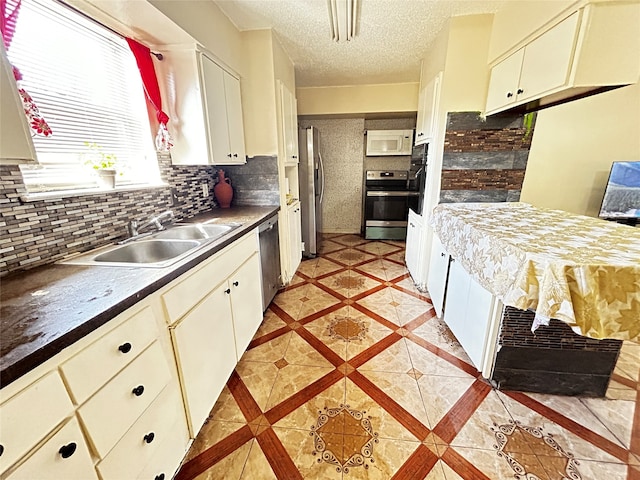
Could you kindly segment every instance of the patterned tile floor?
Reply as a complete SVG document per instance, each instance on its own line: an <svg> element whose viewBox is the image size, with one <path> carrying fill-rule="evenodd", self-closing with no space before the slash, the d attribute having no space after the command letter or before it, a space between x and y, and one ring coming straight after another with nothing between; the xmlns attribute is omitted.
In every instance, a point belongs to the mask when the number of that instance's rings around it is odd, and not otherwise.
<svg viewBox="0 0 640 480"><path fill-rule="evenodd" d="M443 322L436 318L428 297L415 290L403 263L403 242L367 241L356 235L327 235L323 240L319 258L303 261L291 285L277 294L247 352L241 360L189 452L177 480L206 479L408 479L412 480L497 479L550 480L571 479L640 479L640 409L636 409L639 389L640 344L624 344L606 399L566 397L494 390L481 378Z"/></svg>

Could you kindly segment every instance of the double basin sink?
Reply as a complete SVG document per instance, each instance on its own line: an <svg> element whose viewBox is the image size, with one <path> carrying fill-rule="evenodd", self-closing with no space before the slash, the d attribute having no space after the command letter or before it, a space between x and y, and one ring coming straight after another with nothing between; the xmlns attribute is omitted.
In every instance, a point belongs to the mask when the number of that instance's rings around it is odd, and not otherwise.
<svg viewBox="0 0 640 480"><path fill-rule="evenodd" d="M173 226L153 234L146 234L128 240L123 244L113 245L95 250L63 261L64 264L87 265L137 266L158 267L165 267L173 264L192 253L197 249L213 242L240 226L240 224L182 224Z"/></svg>

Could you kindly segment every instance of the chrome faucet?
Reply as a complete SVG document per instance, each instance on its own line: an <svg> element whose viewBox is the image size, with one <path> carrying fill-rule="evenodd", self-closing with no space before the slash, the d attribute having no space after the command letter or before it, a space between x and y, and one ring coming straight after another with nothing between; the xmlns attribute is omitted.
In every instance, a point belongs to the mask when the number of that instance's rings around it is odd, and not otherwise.
<svg viewBox="0 0 640 480"><path fill-rule="evenodd" d="M168 210L158 215L151 218L145 222L141 224L136 220L130 220L127 225L127 230L130 238L139 235L139 231L151 225L158 231L165 229L161 221L166 219L173 220L174 216L173 211Z"/></svg>

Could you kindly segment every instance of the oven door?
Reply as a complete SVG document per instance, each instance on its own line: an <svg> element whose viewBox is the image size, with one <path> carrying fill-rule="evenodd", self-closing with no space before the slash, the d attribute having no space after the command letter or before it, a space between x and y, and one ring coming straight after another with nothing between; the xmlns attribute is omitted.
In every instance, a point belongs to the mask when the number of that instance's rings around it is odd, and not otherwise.
<svg viewBox="0 0 640 480"><path fill-rule="evenodd" d="M419 192L413 191L385 191L375 190L366 192L365 203L365 226L378 226L399 227L407 225L408 213L410 208L415 210L418 204Z"/></svg>

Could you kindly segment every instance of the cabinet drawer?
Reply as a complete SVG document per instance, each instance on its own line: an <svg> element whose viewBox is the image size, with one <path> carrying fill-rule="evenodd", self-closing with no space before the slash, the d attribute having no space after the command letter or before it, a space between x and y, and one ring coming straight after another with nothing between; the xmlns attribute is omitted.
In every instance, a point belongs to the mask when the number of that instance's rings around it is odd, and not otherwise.
<svg viewBox="0 0 640 480"><path fill-rule="evenodd" d="M69 480L85 480L98 479L89 451L76 418L72 418L54 435L37 450L21 465L5 479L8 480L49 480L58 480L62 479Z"/></svg>
<svg viewBox="0 0 640 480"><path fill-rule="evenodd" d="M49 373L24 390L5 402L0 407L0 444L3 449L0 459L0 473L8 468L32 448L68 416L73 412L73 406L60 376L55 371Z"/></svg>
<svg viewBox="0 0 640 480"><path fill-rule="evenodd" d="M184 426L186 423L182 403L176 388L168 385L110 452L104 460L98 464L98 470L103 480L120 480L126 478L135 478L150 460L163 442L176 433L171 430L181 415ZM182 440L186 443L188 437L184 436Z"/></svg>
<svg viewBox="0 0 640 480"><path fill-rule="evenodd" d="M95 342L63 364L60 368L74 398L77 404L81 404L141 352L158 336L155 318L150 307L146 307L125 322Z"/></svg>
<svg viewBox="0 0 640 480"><path fill-rule="evenodd" d="M101 458L105 458L107 454L120 438L157 396L169 381L170 374L159 342L155 341L147 349L120 373L99 391L86 403L78 409L78 413L87 429L91 440Z"/></svg>
<svg viewBox="0 0 640 480"><path fill-rule="evenodd" d="M259 250L256 231L254 230L223 250L209 263L199 270L179 281L161 296L163 300L171 324L176 321L201 300L219 284L236 270L255 252Z"/></svg>
<svg viewBox="0 0 640 480"><path fill-rule="evenodd" d="M172 480L174 473L178 470L187 450L188 441L184 440L189 436L182 420L178 420L170 430L171 434L158 447L153 457L144 468L137 478L148 480Z"/></svg>

